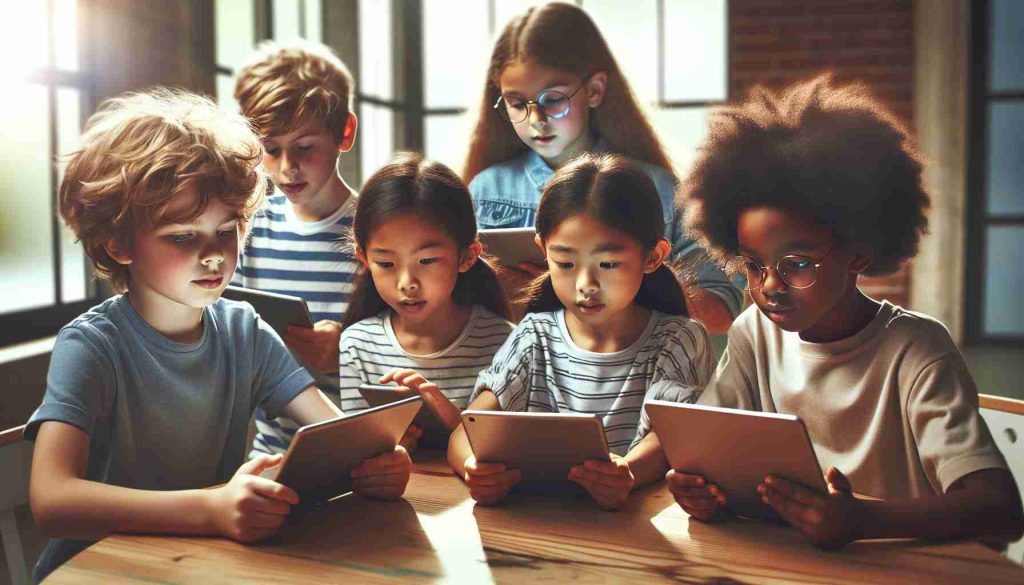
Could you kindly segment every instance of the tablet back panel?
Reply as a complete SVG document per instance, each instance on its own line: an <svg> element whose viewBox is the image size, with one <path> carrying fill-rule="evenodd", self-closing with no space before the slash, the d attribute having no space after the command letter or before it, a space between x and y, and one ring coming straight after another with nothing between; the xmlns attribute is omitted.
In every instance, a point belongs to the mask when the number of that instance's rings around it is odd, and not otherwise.
<svg viewBox="0 0 1024 585"><path fill-rule="evenodd" d="M645 407L672 468L701 475L709 482L718 485L727 496L730 510L741 516L764 517L775 515L770 508L762 503L756 489L768 474L775 475L823 492L826 488L821 470L802 421L796 416L702 406L652 400Z"/></svg>
<svg viewBox="0 0 1024 585"><path fill-rule="evenodd" d="M369 406L373 408L420 395L415 391L405 387L393 386L364 385L359 386L358 390ZM425 404L412 422L424 431L425 436L442 435L446 447L449 431Z"/></svg>
<svg viewBox="0 0 1024 585"><path fill-rule="evenodd" d="M251 304L262 319L268 323L278 334L283 336L287 330L288 325L294 325L307 328L312 328L313 324L305 302L301 297L272 293L241 287L227 286L222 295L225 299L247 302Z"/></svg>
<svg viewBox="0 0 1024 585"><path fill-rule="evenodd" d="M419 396L401 402L367 410L340 418L299 428L286 454L276 481L297 490L304 503L326 499L351 490L350 472L366 459L392 451L398 443L423 403Z"/></svg>
<svg viewBox="0 0 1024 585"><path fill-rule="evenodd" d="M600 418L596 415L535 413L516 413L489 411L464 411L462 421L477 461L503 463L509 468L520 469L523 481L565 481L571 467L582 464L587 459L609 460L609 452Z"/></svg>

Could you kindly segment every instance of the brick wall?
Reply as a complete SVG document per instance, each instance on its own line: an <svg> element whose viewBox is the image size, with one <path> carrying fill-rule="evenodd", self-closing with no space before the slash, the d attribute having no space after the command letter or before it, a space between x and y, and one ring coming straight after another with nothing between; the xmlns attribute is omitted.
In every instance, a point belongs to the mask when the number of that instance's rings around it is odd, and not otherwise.
<svg viewBox="0 0 1024 585"><path fill-rule="evenodd" d="M867 84L876 96L911 128L913 121L913 81L914 77L913 0L729 0L729 87L731 99L742 99L755 84L777 89L831 70L839 82L858 80ZM908 305L909 271L903 268L899 273L886 277L861 279L863 287L870 296L887 299L903 306Z"/></svg>

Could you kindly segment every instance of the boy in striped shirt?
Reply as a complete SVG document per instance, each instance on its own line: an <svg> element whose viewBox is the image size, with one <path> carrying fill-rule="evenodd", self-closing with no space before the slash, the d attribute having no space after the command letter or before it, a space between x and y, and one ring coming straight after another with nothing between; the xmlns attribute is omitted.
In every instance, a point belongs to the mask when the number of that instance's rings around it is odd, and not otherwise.
<svg viewBox="0 0 1024 585"><path fill-rule="evenodd" d="M312 329L290 326L283 341L317 377L318 384L328 396L337 397L338 345L341 330L340 319L346 309L357 264L344 239L354 216L356 194L337 171L337 157L353 147L358 122L352 110L354 82L347 68L326 45L301 41L283 45L268 41L259 47L253 60L240 71L234 93L242 111L262 137L266 153L262 161L277 191L253 219L251 238L241 252L232 284L301 297L306 301L315 324ZM285 452L298 425L285 418L271 419L261 410L256 411L257 434L250 455Z"/></svg>

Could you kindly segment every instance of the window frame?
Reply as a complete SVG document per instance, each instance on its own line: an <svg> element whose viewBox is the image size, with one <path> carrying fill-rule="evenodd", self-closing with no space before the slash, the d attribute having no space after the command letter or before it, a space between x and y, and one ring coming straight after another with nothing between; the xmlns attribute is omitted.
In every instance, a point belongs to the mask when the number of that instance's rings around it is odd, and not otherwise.
<svg viewBox="0 0 1024 585"><path fill-rule="evenodd" d="M1016 101L1024 103L1024 89L1008 91L990 91L990 52L992 8L991 0L977 0L971 3L970 24L970 56L967 133L968 138L966 231L964 301L963 309L965 317L965 344L970 345L1021 345L1024 341L1024 335L1006 335L986 333L984 329L985 306L985 269L988 253L985 241L989 226L1024 226L1024 214L991 216L987 211L988 163L988 106L994 102Z"/></svg>

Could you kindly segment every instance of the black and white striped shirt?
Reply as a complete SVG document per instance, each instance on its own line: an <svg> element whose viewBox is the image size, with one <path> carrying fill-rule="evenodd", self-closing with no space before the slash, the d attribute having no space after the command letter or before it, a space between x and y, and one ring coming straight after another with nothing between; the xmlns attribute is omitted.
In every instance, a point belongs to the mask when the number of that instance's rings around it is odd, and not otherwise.
<svg viewBox="0 0 1024 585"><path fill-rule="evenodd" d="M438 352L426 355L410 354L402 348L392 327L389 309L356 323L344 330L340 340L340 393L342 410L349 413L369 407L358 391L359 384L377 384L381 375L397 368L413 369L438 386L440 391L458 408L465 410L479 373L490 365L493 357L513 329L513 325L499 316L478 305L474 309L462 333L452 344Z"/></svg>
<svg viewBox="0 0 1024 585"><path fill-rule="evenodd" d="M609 448L614 454L625 455L647 432L640 424L642 406L647 393L661 382L672 382L674 387L692 388L692 396L680 398L692 403L709 380L715 368L714 350L703 326L686 317L653 312L647 327L639 339L628 348L612 353L597 353L584 350L574 343L565 324L563 309L555 312L532 313L525 316L496 355L491 366L478 377L474 397L487 388L496 395L503 410L597 414L601 416Z"/></svg>

